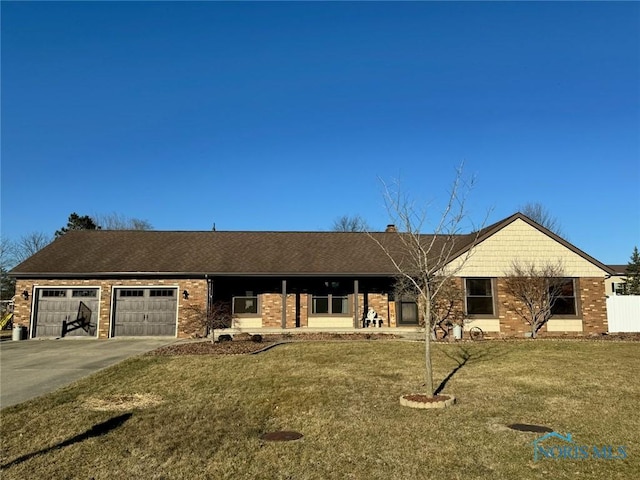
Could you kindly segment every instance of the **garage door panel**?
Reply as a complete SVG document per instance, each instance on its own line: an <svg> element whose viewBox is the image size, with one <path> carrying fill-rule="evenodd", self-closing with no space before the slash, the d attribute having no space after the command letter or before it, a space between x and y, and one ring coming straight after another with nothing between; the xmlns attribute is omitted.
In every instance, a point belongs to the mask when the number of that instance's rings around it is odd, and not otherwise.
<svg viewBox="0 0 640 480"><path fill-rule="evenodd" d="M145 335L145 327L143 323L132 323L130 324L122 324L119 330L118 335L123 336L141 336Z"/></svg>
<svg viewBox="0 0 640 480"><path fill-rule="evenodd" d="M146 328L147 335L155 336L159 336L174 335L175 333L175 326L161 323L147 323Z"/></svg>
<svg viewBox="0 0 640 480"><path fill-rule="evenodd" d="M162 316L167 314L171 315L171 314L175 313L175 309L176 303L174 300L156 299L151 299L148 304L147 313L154 315Z"/></svg>
<svg viewBox="0 0 640 480"><path fill-rule="evenodd" d="M119 302L119 311L126 313L144 313L145 309L145 301L140 299L121 299Z"/></svg>

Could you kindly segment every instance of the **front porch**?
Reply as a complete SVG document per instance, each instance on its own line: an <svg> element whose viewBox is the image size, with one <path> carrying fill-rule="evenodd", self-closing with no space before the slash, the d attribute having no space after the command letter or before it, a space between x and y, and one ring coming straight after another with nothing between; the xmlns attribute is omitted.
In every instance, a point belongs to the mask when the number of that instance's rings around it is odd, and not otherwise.
<svg viewBox="0 0 640 480"><path fill-rule="evenodd" d="M379 332L400 327L416 328L419 324L416 303L394 298L393 279L386 277L318 277L314 276L286 278L278 277L209 277L209 309L221 309L230 313L230 319L226 324L227 330L241 332L292 332L296 331L317 332L339 332L360 331L367 328L375 328ZM374 312L375 318L368 318L369 311ZM376 327L366 326L375 323Z"/></svg>

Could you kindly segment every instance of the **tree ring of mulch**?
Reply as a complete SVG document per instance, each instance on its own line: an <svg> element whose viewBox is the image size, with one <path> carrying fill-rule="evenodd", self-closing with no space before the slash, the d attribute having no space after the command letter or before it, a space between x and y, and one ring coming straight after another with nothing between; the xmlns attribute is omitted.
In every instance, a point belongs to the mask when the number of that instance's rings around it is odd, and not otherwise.
<svg viewBox="0 0 640 480"><path fill-rule="evenodd" d="M400 396L400 404L407 407L421 409L440 409L452 406L455 402L455 397L451 395L437 395L431 396L423 394L409 394Z"/></svg>
<svg viewBox="0 0 640 480"><path fill-rule="evenodd" d="M507 425L508 429L524 432L540 433L544 433L553 432L553 429L546 426L527 424L515 423Z"/></svg>
<svg viewBox="0 0 640 480"><path fill-rule="evenodd" d="M267 441L290 441L297 440L303 437L303 434L293 431L276 431L274 432L269 432L264 434L260 436L261 439Z"/></svg>

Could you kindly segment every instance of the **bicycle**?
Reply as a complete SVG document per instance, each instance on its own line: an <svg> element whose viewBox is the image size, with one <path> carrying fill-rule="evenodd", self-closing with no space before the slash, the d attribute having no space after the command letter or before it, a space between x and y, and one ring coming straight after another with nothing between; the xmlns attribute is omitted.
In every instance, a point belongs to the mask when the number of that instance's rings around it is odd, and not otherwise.
<svg viewBox="0 0 640 480"><path fill-rule="evenodd" d="M481 328L476 326L473 326L469 331L469 335L472 341L478 341L483 339L484 334Z"/></svg>

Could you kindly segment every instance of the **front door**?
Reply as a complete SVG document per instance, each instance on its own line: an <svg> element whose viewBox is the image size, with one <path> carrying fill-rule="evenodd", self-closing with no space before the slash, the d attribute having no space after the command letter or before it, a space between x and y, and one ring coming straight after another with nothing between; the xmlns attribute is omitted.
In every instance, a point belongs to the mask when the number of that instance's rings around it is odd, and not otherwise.
<svg viewBox="0 0 640 480"><path fill-rule="evenodd" d="M396 302L397 309L398 313L398 326L413 326L418 325L419 321L418 312L418 307L416 302L412 300L405 299L401 299Z"/></svg>

